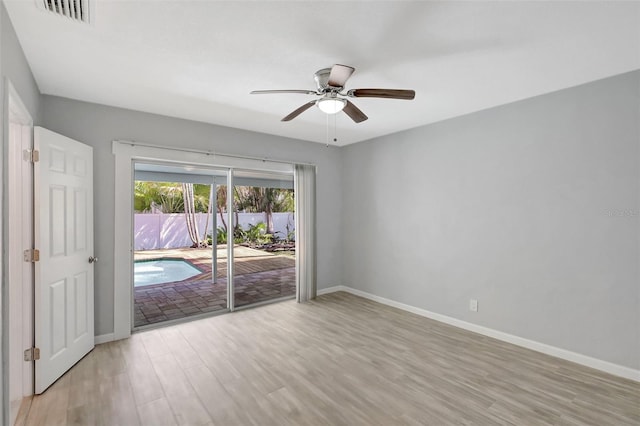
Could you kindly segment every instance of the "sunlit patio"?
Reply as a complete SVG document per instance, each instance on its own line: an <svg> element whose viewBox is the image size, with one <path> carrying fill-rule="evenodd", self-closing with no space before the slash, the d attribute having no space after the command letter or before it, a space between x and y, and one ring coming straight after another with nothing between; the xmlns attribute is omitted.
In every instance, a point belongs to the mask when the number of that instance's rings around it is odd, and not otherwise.
<svg viewBox="0 0 640 426"><path fill-rule="evenodd" d="M222 310L227 308L227 245L219 245L217 252L217 282L212 284L212 248L188 248L136 251L134 255L134 261L165 259L183 259L200 270L199 274L184 280L134 287L134 323L136 327ZM234 248L234 284L235 306L242 306L283 297L295 297L295 257L285 254L277 254L237 245Z"/></svg>

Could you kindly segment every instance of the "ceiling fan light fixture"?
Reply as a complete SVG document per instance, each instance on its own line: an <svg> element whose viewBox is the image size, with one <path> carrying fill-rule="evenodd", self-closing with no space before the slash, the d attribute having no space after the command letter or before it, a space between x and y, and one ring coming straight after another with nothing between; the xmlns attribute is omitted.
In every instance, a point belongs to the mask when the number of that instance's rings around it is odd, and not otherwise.
<svg viewBox="0 0 640 426"><path fill-rule="evenodd" d="M346 100L338 98L323 98L317 101L317 105L321 111L327 114L335 114L343 110L346 104Z"/></svg>

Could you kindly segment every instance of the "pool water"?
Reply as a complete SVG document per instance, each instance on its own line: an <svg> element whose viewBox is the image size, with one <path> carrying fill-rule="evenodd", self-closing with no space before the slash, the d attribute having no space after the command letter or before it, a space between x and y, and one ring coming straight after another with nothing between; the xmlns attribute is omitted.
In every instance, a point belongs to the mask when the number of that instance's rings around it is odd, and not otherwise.
<svg viewBox="0 0 640 426"><path fill-rule="evenodd" d="M134 261L134 287L138 287L164 283L171 282L181 281L199 274L203 272L182 259L160 259L156 260Z"/></svg>

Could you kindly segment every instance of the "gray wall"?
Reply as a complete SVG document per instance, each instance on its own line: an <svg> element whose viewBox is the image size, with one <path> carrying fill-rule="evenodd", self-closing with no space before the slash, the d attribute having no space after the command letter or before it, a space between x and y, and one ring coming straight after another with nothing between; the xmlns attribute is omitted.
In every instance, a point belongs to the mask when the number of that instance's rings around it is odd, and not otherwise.
<svg viewBox="0 0 640 426"><path fill-rule="evenodd" d="M640 278L639 273L640 195L640 72L634 72L346 147L344 151L343 191L344 243L343 281L345 285L424 309L636 369L640 368ZM479 300L479 311L475 313L468 310L470 298ZM392 213L399 222L393 225L384 220Z"/></svg>
<svg viewBox="0 0 640 426"><path fill-rule="evenodd" d="M342 162L339 149L318 144L201 123L92 104L57 97L43 96L44 127L90 145L94 147L95 211L95 239L96 255L101 259L95 268L96 328L97 335L113 332L113 321L114 179L114 157L112 153L112 141L119 139L142 141L160 145L219 151L224 153L312 163L317 165L317 209L318 289L341 284L341 259L341 178Z"/></svg>
<svg viewBox="0 0 640 426"><path fill-rule="evenodd" d="M35 123L39 123L41 119L41 102L39 89L35 81L6 10L4 2L0 6L0 13L2 37L2 43L0 51L1 56L2 76L9 78L29 111Z"/></svg>

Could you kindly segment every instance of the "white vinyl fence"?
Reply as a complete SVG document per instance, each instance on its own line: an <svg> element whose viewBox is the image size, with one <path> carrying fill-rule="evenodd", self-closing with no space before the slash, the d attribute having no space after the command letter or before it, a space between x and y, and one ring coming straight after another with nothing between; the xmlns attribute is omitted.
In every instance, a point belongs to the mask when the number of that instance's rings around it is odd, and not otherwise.
<svg viewBox="0 0 640 426"><path fill-rule="evenodd" d="M173 248L188 247L192 245L188 232L184 213L168 214L151 214L142 213L134 215L134 250L147 250ZM293 232L295 228L293 211L286 213L273 213L274 230L278 238L286 238L288 224L289 232ZM264 213L238 213L239 224L247 231L250 224L255 225L266 220ZM216 235L212 230L211 216L204 213L196 214L201 236L204 232L205 224L208 218L209 224L207 234ZM216 218L218 226L222 226L219 213ZM225 221L228 219L225 212Z"/></svg>

